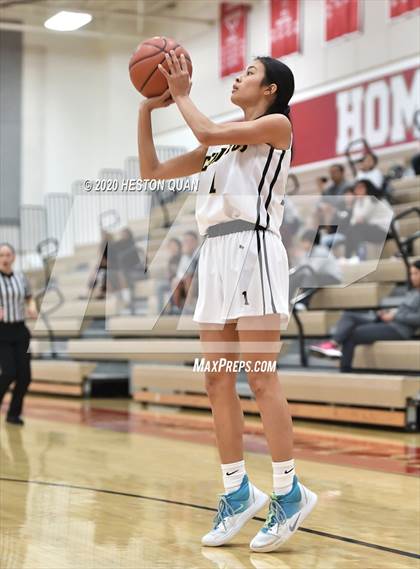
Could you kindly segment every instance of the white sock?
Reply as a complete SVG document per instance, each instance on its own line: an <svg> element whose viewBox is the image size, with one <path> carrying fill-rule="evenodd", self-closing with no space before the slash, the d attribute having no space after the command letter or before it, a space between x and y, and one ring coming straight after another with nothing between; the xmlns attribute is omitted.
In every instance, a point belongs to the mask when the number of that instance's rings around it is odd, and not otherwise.
<svg viewBox="0 0 420 569"><path fill-rule="evenodd" d="M225 490L225 493L229 493L239 489L244 475L246 474L245 465L245 460L234 462L235 463L222 464L221 466L223 477L223 482Z"/></svg>
<svg viewBox="0 0 420 569"><path fill-rule="evenodd" d="M293 478L295 474L295 464L294 459L291 459L287 461L277 462L272 462L273 472L273 486L275 494L287 494L292 489L293 483Z"/></svg>

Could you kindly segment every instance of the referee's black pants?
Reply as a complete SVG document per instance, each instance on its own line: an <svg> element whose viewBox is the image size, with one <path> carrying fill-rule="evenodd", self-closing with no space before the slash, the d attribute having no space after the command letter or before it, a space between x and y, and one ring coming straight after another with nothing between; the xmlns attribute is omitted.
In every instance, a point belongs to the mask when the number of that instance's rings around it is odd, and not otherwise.
<svg viewBox="0 0 420 569"><path fill-rule="evenodd" d="M15 382L12 397L7 415L11 417L20 417L22 410L24 397L31 381L30 354L28 350L30 341L30 333L24 322L10 323L0 322L0 405L11 383Z"/></svg>

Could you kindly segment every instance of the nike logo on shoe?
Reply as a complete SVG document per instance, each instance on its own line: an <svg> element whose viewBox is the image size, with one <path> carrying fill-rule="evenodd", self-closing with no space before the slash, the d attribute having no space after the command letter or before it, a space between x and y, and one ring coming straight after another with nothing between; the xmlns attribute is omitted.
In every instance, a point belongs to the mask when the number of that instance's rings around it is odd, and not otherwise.
<svg viewBox="0 0 420 569"><path fill-rule="evenodd" d="M229 476L239 471L239 469L238 470L231 472L227 472L227 474L226 472L227 476Z"/></svg>
<svg viewBox="0 0 420 569"><path fill-rule="evenodd" d="M296 528L298 521L300 517L300 512L299 514L295 521L291 524L289 524L289 530L292 532L294 532Z"/></svg>

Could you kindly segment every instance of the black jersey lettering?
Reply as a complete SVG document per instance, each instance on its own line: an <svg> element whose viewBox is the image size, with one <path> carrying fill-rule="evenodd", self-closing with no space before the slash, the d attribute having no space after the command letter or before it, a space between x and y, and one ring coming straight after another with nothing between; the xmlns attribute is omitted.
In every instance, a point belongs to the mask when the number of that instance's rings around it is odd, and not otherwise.
<svg viewBox="0 0 420 569"><path fill-rule="evenodd" d="M203 166L201 171L206 171L209 166L215 162L221 159L223 155L227 154L228 152L240 150L238 151L243 152L247 149L248 145L230 145L222 148L219 152L216 152L206 156L204 161Z"/></svg>

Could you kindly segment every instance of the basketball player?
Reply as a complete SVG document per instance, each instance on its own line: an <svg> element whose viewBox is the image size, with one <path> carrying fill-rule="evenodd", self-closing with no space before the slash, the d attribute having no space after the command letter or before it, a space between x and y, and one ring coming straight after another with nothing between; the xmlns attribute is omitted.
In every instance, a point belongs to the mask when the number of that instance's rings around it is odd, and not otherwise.
<svg viewBox="0 0 420 569"><path fill-rule="evenodd" d="M177 178L201 172L196 209L196 218L200 234L205 236L198 264L199 295L193 319L198 322L205 360L218 363L224 358L233 365L241 352L242 360L251 364L247 376L259 409L272 460L273 472L273 490L266 522L251 542L250 548L258 553L277 550L293 534L315 505L317 497L300 483L295 473L291 417L276 371L261 371L266 363L278 360L280 320L288 317L288 261L279 231L283 215L285 189L291 157L292 137L288 103L294 93L294 78L290 69L280 61L267 57L259 57L236 79L230 100L244 111L244 121L215 124L199 111L189 96L191 82L183 55L179 58L172 52L166 56L169 70L159 67L167 79L169 88L163 95L143 102L139 112L139 154L141 175L145 178ZM213 528L201 539L204 546L220 546L231 540L240 530L268 501L268 496L253 485L248 478L243 457L243 415L236 389L236 371L227 368L206 372L206 388L211 404L225 490L221 496ZM200 143L197 149L162 163L157 158L152 136L151 111L174 103Z"/></svg>

